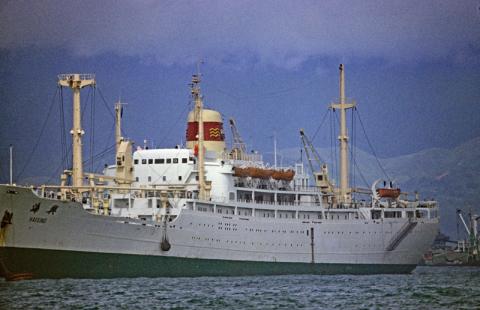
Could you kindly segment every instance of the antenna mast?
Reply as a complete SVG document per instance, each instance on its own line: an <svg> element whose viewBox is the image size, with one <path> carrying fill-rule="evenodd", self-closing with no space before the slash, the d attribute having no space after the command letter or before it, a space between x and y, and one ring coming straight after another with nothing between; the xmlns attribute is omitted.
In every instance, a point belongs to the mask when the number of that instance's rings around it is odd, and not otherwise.
<svg viewBox="0 0 480 310"><path fill-rule="evenodd" d="M115 103L115 134L116 150L116 154L118 154L120 144L123 139L121 131L121 121L123 114L123 105L125 105L128 103L122 103L120 99L119 99L117 103Z"/></svg>
<svg viewBox="0 0 480 310"><path fill-rule="evenodd" d="M13 185L13 146L14 145L10 144L9 151L10 159L9 172L10 180L9 178L10 183L8 184Z"/></svg>
<svg viewBox="0 0 480 310"><path fill-rule="evenodd" d="M83 175L82 152L82 136L84 132L81 126L81 118L80 95L80 89L89 86L95 86L95 76L92 74L62 74L58 76L58 84L63 87L68 87L72 89L73 93L73 127L70 133L72 134L73 152L72 182L74 187L78 187L83 185Z"/></svg>
<svg viewBox="0 0 480 310"><path fill-rule="evenodd" d="M350 103L346 103L345 92L344 65L340 64L339 68L340 74L340 102L336 104L331 104L331 109L340 109L340 134L338 138L340 143L340 185L339 202L349 203L351 199L348 176L349 176L348 167L348 134L346 122L346 110L355 107L356 105L354 102Z"/></svg>
<svg viewBox="0 0 480 310"><path fill-rule="evenodd" d="M198 165L199 187L199 198L203 200L207 199L208 191L206 182L205 177L205 170L204 163L205 159L204 136L203 108L203 104L199 85L200 81L199 64L197 67L197 74L192 75L191 93L194 100L195 107L194 112L194 118L198 125Z"/></svg>

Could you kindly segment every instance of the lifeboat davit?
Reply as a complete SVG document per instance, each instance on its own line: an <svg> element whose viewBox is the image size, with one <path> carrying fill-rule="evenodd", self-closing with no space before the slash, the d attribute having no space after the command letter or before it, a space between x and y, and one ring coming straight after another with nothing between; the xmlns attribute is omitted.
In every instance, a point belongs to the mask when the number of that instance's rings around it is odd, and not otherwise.
<svg viewBox="0 0 480 310"><path fill-rule="evenodd" d="M401 192L401 190L397 188L380 188L376 190L380 198L390 198L394 199L398 198Z"/></svg>

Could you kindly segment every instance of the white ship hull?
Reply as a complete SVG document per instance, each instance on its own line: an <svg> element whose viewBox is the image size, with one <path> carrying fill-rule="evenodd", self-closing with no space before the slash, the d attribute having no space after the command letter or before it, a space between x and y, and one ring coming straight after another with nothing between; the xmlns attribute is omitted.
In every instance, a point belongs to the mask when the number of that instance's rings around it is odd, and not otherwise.
<svg viewBox="0 0 480 310"><path fill-rule="evenodd" d="M438 219L417 219L393 249L388 248L407 223L405 218L372 220L328 220L274 219L226 215L183 209L175 220L167 224L167 234L171 247L169 251L162 251L160 245L164 231L162 223L92 214L85 211L80 203L39 198L28 188L0 186L0 216L7 212L12 212L11 223L2 228L0 255L6 273L31 273L35 277L63 277L157 276L213 275L315 273L388 273L409 272L415 267L423 253L429 248L438 232ZM60 258L66 253L69 264L82 265L81 259L88 261L88 254L107 255L107 259L96 256L90 263L101 266L110 261L108 254L112 254L118 258L125 254L130 259L146 259L152 262L153 266L144 266L138 270L133 266L128 267L119 261L117 266L109 264L104 272L87 270L83 274L71 266L65 266L59 275L58 266L49 266L48 254ZM48 259L26 267L15 263L15 255L39 255ZM209 268L197 270L209 261L217 263L219 270ZM245 263L244 268L236 268L234 263ZM32 206L40 202L39 209L34 212ZM259 263L263 266L252 265L252 271L247 268L253 263ZM219 262L227 262L227 267L218 265ZM162 266L165 258L168 258L168 265ZM74 260L76 252L80 261ZM60 261L55 265L67 263Z"/></svg>

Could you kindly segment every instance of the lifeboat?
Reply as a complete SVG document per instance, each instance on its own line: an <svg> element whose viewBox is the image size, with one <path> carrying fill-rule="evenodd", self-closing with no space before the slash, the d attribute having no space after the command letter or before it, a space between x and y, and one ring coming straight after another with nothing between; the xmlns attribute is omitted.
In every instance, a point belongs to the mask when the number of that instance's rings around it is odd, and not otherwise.
<svg viewBox="0 0 480 310"><path fill-rule="evenodd" d="M274 170L272 177L272 178L276 180L287 181L292 181L295 174L296 173L292 170L282 171L284 170Z"/></svg>
<svg viewBox="0 0 480 310"><path fill-rule="evenodd" d="M274 180L291 181L295 174L293 170L289 170L285 171L281 170L267 169L252 167L240 168L242 167L233 167L234 172L233 175L237 177L248 177L267 180L271 178L276 179Z"/></svg>
<svg viewBox="0 0 480 310"><path fill-rule="evenodd" d="M274 171L269 169L256 168L252 168L252 170L251 177L255 178L264 179L268 179L273 175Z"/></svg>
<svg viewBox="0 0 480 310"><path fill-rule="evenodd" d="M397 188L380 188L376 190L380 198L390 198L394 199L398 198L401 192L401 190Z"/></svg>
<svg viewBox="0 0 480 310"><path fill-rule="evenodd" d="M247 168L234 167L233 170L234 170L234 174L233 175L237 177L246 177L250 176L248 174Z"/></svg>

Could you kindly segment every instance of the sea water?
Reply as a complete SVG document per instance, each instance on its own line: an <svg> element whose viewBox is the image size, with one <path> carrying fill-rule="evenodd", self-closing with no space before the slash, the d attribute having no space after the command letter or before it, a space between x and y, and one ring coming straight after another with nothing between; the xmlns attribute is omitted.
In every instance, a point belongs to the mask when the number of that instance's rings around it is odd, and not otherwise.
<svg viewBox="0 0 480 310"><path fill-rule="evenodd" d="M0 309L156 309L480 309L480 268L466 267L419 267L410 275L368 275L364 276L342 275L327 276L307 275L272 276L175 278L132 278L95 280L83 279L37 280L14 282L6 282L0 279Z"/></svg>

